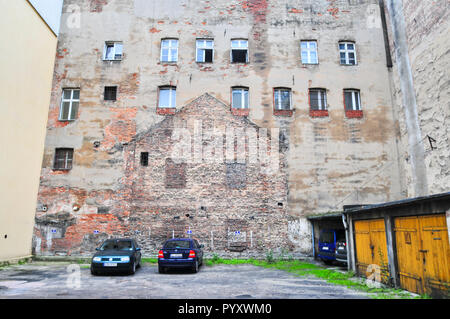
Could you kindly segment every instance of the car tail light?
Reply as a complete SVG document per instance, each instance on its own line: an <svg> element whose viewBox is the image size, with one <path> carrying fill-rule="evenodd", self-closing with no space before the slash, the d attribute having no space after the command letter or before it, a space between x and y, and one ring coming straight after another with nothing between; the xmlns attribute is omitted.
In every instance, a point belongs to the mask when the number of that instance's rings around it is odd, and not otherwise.
<svg viewBox="0 0 450 319"><path fill-rule="evenodd" d="M164 255L162 250L160 250L158 254L158 258L164 258Z"/></svg>
<svg viewBox="0 0 450 319"><path fill-rule="evenodd" d="M189 255L188 257L191 258L195 258L196 256L195 251L194 250L190 250Z"/></svg>

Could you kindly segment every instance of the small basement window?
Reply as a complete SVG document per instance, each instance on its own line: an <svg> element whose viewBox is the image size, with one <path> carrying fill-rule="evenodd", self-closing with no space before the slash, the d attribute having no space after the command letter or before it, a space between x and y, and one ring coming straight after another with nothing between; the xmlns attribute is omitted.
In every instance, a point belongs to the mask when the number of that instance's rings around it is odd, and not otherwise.
<svg viewBox="0 0 450 319"><path fill-rule="evenodd" d="M141 152L141 155L140 160L141 166L148 166L149 154L148 152Z"/></svg>
<svg viewBox="0 0 450 319"><path fill-rule="evenodd" d="M212 40L205 40L201 39L196 41L196 45L197 49L196 52L196 62L205 63L212 63L213 61L213 57L214 51L213 46L214 48L214 41Z"/></svg>
<svg viewBox="0 0 450 319"><path fill-rule="evenodd" d="M117 97L117 86L106 86L104 92L104 100L107 101L115 101Z"/></svg>
<svg viewBox="0 0 450 319"><path fill-rule="evenodd" d="M73 157L73 152L74 150L70 148L57 148L55 151L54 165L54 169L57 170L68 170L72 169Z"/></svg>
<svg viewBox="0 0 450 319"><path fill-rule="evenodd" d="M231 63L248 63L248 41L246 40L232 40L231 43Z"/></svg>

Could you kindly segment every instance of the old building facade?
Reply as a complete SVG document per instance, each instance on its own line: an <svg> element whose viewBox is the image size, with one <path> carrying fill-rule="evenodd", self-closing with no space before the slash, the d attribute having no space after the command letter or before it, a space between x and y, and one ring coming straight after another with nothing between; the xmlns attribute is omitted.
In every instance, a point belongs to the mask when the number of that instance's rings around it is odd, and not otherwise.
<svg viewBox="0 0 450 319"><path fill-rule="evenodd" d="M250 256L273 250L310 255L312 250L311 226L306 216L339 209L346 204L375 203L402 199L408 187L403 169L399 122L392 92L393 75L387 65L386 34L390 31L383 27L384 11L376 0L267 1L263 0L203 1L86 0L80 1L65 0L58 46L36 217L34 248L36 254L87 254L104 239L111 236L135 236L149 255L168 237L189 235L202 239L207 251L230 256ZM200 145L209 146L211 127L218 127L218 136L227 136L227 127L256 133L256 140L246 137L245 150L255 142L261 150L261 132L268 132L270 154L277 154L277 169L269 174L259 172L265 165L238 160L240 142L219 148L225 155L230 148L235 155L217 162L191 161L175 162L172 155L181 134L173 133L182 127L194 137L200 126ZM194 139L188 149L195 153Z"/></svg>

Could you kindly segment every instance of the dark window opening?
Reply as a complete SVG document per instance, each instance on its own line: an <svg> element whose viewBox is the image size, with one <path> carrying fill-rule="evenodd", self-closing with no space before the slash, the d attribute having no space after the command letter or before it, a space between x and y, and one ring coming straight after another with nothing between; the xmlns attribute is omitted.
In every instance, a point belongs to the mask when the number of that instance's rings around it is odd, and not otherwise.
<svg viewBox="0 0 450 319"><path fill-rule="evenodd" d="M141 166L148 166L148 162L149 154L148 152L141 152L141 156L140 160Z"/></svg>
<svg viewBox="0 0 450 319"><path fill-rule="evenodd" d="M73 149L65 148L59 148L61 149L56 149L55 153L54 168L54 169L59 170L68 170L72 169L73 155Z"/></svg>
<svg viewBox="0 0 450 319"><path fill-rule="evenodd" d="M204 52L204 62L208 63L212 63L213 61L213 50L211 49L205 49Z"/></svg>
<svg viewBox="0 0 450 319"><path fill-rule="evenodd" d="M111 86L113 87L105 87L104 96L104 100L115 101L117 96L117 87L115 86Z"/></svg>
<svg viewBox="0 0 450 319"><path fill-rule="evenodd" d="M232 51L232 63L246 63L247 61L247 50L239 50L235 49L233 50Z"/></svg>

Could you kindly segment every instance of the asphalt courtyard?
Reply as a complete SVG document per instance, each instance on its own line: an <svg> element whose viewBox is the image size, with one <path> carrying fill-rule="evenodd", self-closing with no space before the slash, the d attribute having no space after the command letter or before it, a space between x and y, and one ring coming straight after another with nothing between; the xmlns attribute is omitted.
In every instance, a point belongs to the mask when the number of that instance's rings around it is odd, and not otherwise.
<svg viewBox="0 0 450 319"><path fill-rule="evenodd" d="M145 264L132 275L110 275L92 276L87 265L72 265L68 263L54 262L34 262L29 264L9 266L0 270L0 299L24 298L43 299L49 298L64 299L101 299L105 298L174 299L196 298L203 299L247 299L252 298L275 299L331 299L335 298L354 299L368 298L367 294L349 289L343 286L334 285L320 279L307 277L299 277L281 270L271 269L250 265L224 265L202 266L197 274L182 270L173 271L159 275L156 264Z"/></svg>

